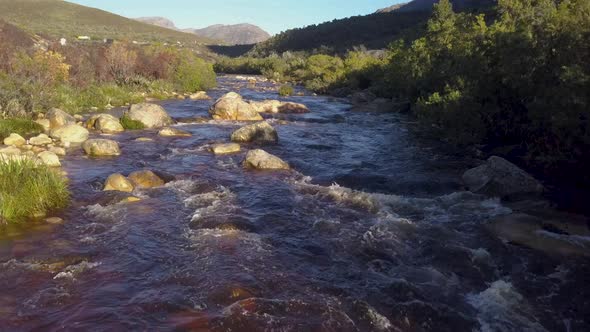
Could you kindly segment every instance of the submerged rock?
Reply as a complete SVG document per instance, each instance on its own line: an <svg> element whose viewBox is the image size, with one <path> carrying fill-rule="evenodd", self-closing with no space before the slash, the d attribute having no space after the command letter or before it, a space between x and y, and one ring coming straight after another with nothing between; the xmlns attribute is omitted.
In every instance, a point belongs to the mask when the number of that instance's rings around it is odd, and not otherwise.
<svg viewBox="0 0 590 332"><path fill-rule="evenodd" d="M243 164L245 168L249 168L265 170L286 170L290 169L289 164L279 158L260 149L256 149L248 152L244 161Z"/></svg>
<svg viewBox="0 0 590 332"><path fill-rule="evenodd" d="M87 140L89 136L89 131L81 126L75 124L71 124L55 129L51 131L50 136L55 139L59 140L63 143L81 143Z"/></svg>
<svg viewBox="0 0 590 332"><path fill-rule="evenodd" d="M278 141L278 133L268 122L264 121L242 127L233 132L230 139L234 142L260 142L273 143Z"/></svg>
<svg viewBox="0 0 590 332"><path fill-rule="evenodd" d="M86 128L90 129L94 129L103 133L110 134L119 133L125 130L120 122L120 120L114 116L109 114L99 114L91 117L86 123Z"/></svg>
<svg viewBox="0 0 590 332"><path fill-rule="evenodd" d="M61 164L59 158L55 153L47 151L45 151L38 154L39 159L47 166L52 167L61 167Z"/></svg>
<svg viewBox="0 0 590 332"><path fill-rule="evenodd" d="M118 144L116 141L104 139L90 139L83 143L82 147L87 155L92 156L117 156L121 154L121 152Z"/></svg>
<svg viewBox="0 0 590 332"><path fill-rule="evenodd" d="M153 172L148 170L144 170L138 171L132 173L128 176L129 180L133 183L135 187L140 188L151 188L160 187L164 185L166 182Z"/></svg>
<svg viewBox="0 0 590 332"><path fill-rule="evenodd" d="M131 181L121 174L117 173L109 176L105 182L104 191L112 191L131 192L135 189Z"/></svg>
<svg viewBox="0 0 590 332"><path fill-rule="evenodd" d="M542 193L544 189L541 183L524 171L508 161L496 156L494 156L488 159L486 163L478 167L471 169L464 173L463 178L464 182L472 192L505 198L515 196L531 194L538 194Z"/></svg>
<svg viewBox="0 0 590 332"><path fill-rule="evenodd" d="M175 128L169 127L168 127L159 131L158 135L164 137L191 137L192 135L191 133L186 131Z"/></svg>
<svg viewBox="0 0 590 332"><path fill-rule="evenodd" d="M124 116L132 120L138 121L142 123L146 128L158 128L167 126L171 125L173 121L164 108L159 105L155 104L145 103L139 103L131 106Z"/></svg>
<svg viewBox="0 0 590 332"><path fill-rule="evenodd" d="M486 227L496 236L508 242L528 247L537 250L552 254L590 256L590 231L586 223L577 225L570 224L567 220L546 220L526 214L510 214L495 219Z"/></svg>
<svg viewBox="0 0 590 332"><path fill-rule="evenodd" d="M26 140L21 136L19 134L13 133L4 139L3 144L11 146L9 145L18 146L16 147L22 146L26 144Z"/></svg>
<svg viewBox="0 0 590 332"><path fill-rule="evenodd" d="M233 143L228 143L226 144L217 144L212 146L211 149L212 152L217 155L228 154L240 152L241 148L239 144Z"/></svg>
<svg viewBox="0 0 590 332"><path fill-rule="evenodd" d="M46 118L50 124L50 129L54 129L62 127L68 125L76 124L76 119L71 115L59 109L55 108L51 110L46 114Z"/></svg>
<svg viewBox="0 0 590 332"><path fill-rule="evenodd" d="M243 100L242 96L234 92L230 92L218 99L209 111L214 120L220 120L250 121L258 121L263 119L253 106L249 103Z"/></svg>

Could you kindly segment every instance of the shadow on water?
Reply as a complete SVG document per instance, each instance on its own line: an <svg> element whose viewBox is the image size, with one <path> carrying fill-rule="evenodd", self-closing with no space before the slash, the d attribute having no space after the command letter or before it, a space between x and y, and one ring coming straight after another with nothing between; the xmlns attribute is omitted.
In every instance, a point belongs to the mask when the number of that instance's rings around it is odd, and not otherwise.
<svg viewBox="0 0 590 332"><path fill-rule="evenodd" d="M498 200L464 192L459 176L472 162L451 153L438 143L416 139L411 122L404 115L352 113L345 99L308 96L287 98L307 105L312 113L300 115L274 115L267 118L279 131L280 143L262 147L292 164L293 172L260 172L244 170L240 164L247 150L259 146L245 143L240 154L216 157L207 150L211 144L225 142L239 123L209 120L179 125L194 136L180 139L158 137L156 131L132 131L110 137L120 143L123 154L118 158L90 159L75 149L62 162L70 177L74 200L71 208L60 215L66 221L61 225L36 225L32 229L9 232L0 239L0 325L4 331L62 330L330 331L577 331L589 326L588 260L547 256L526 248L505 244L488 234L483 225L491 218L511 212ZM102 183L111 173L127 173L146 168L164 172L175 178L161 188L134 191L140 202L112 204L121 198L101 193ZM277 98L276 87L267 82L252 86L230 77L221 77L220 88L209 92L215 98L232 89L251 99ZM161 103L174 118L205 117L212 101L175 100ZM152 142L137 142L138 137L154 138Z"/></svg>

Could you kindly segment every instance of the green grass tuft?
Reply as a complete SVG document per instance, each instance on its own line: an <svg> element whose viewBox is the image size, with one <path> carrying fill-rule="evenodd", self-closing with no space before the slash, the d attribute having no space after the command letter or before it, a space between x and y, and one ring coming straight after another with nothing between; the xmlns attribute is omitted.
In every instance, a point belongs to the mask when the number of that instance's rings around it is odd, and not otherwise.
<svg viewBox="0 0 590 332"><path fill-rule="evenodd" d="M141 122L136 120L133 120L126 116L123 116L120 120L121 123L124 129L129 130L140 130L145 129L145 125Z"/></svg>
<svg viewBox="0 0 590 332"><path fill-rule="evenodd" d="M22 161L0 161L0 223L12 223L24 221L36 215L43 215L50 211L65 208L69 202L70 196L66 179L59 174L45 166L37 165L31 161L24 160Z"/></svg>
<svg viewBox="0 0 590 332"><path fill-rule="evenodd" d="M292 96L294 92L294 88L290 85L288 84L284 84L286 85L282 85L279 89L279 95L285 97Z"/></svg>
<svg viewBox="0 0 590 332"><path fill-rule="evenodd" d="M24 137L38 135L44 131L43 127L37 123L31 120L25 119L0 119L0 139L3 139L7 137L12 133L16 133Z"/></svg>

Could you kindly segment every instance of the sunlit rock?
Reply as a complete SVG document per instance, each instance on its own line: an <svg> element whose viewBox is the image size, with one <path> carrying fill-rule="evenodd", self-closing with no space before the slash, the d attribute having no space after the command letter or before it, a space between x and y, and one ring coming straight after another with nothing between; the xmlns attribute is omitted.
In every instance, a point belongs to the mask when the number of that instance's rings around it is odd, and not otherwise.
<svg viewBox="0 0 590 332"><path fill-rule="evenodd" d="M121 154L121 152L118 144L116 141L105 139L90 139L83 143L82 147L87 155L92 156L117 156Z"/></svg>
<svg viewBox="0 0 590 332"><path fill-rule="evenodd" d="M133 183L135 187L140 188L151 188L160 187L164 185L166 182L153 172L148 170L144 170L138 171L132 173L128 176L129 180Z"/></svg>
<svg viewBox="0 0 590 332"><path fill-rule="evenodd" d="M145 103L135 104L131 106L124 116L132 120L141 122L146 128L159 128L171 125L173 121L164 108L159 105L155 104Z"/></svg>
<svg viewBox="0 0 590 332"><path fill-rule="evenodd" d="M192 135L191 133L186 131L171 127L167 127L159 131L158 135L164 137L191 137Z"/></svg>
<svg viewBox="0 0 590 332"><path fill-rule="evenodd" d="M26 144L26 140L21 136L15 133L13 133L4 139L3 143L6 145L12 145L18 147L22 146Z"/></svg>
<svg viewBox="0 0 590 332"><path fill-rule="evenodd" d="M216 144L211 147L211 150L214 154L219 155L235 153L240 152L241 148L239 144L235 143L228 143L226 144Z"/></svg>
<svg viewBox="0 0 590 332"><path fill-rule="evenodd" d="M50 136L55 139L59 140L63 143L81 143L87 140L89 136L88 130L76 124L68 125L55 129L51 130Z"/></svg>
<svg viewBox="0 0 590 332"><path fill-rule="evenodd" d="M121 174L117 173L109 176L105 182L104 191L112 191L131 192L135 189L131 181Z"/></svg>
<svg viewBox="0 0 590 332"><path fill-rule="evenodd" d="M214 120L255 121L263 120L262 118L253 106L247 102L243 100L242 96L234 92L231 92L219 98L209 111Z"/></svg>
<svg viewBox="0 0 590 332"><path fill-rule="evenodd" d="M231 138L232 142L261 142L272 143L278 141L278 134L276 130L268 123L264 121L242 127L232 133Z"/></svg>
<svg viewBox="0 0 590 332"><path fill-rule="evenodd" d="M290 169L289 164L279 158L260 149L256 149L248 152L245 159L243 163L244 167L247 168L265 170L286 170Z"/></svg>

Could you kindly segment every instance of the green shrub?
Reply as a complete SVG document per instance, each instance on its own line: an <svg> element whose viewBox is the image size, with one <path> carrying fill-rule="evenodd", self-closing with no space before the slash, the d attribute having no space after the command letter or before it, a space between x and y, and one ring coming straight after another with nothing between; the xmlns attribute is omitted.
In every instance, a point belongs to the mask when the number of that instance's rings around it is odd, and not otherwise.
<svg viewBox="0 0 590 332"><path fill-rule="evenodd" d="M5 223L20 222L37 215L43 215L52 210L65 208L69 202L70 196L66 179L54 171L44 166L38 165L30 161L0 161L0 222Z"/></svg>
<svg viewBox="0 0 590 332"><path fill-rule="evenodd" d="M179 60L174 70L173 79L177 92L192 92L206 90L210 89L216 86L216 76L212 65L197 57L191 54L192 55L183 55Z"/></svg>
<svg viewBox="0 0 590 332"><path fill-rule="evenodd" d="M12 133L18 134L24 137L37 135L43 132L44 128L40 125L32 120L26 119L4 119L0 121L0 139L4 139Z"/></svg>
<svg viewBox="0 0 590 332"><path fill-rule="evenodd" d="M284 97L291 96L294 94L294 89L291 85L287 84L283 85L279 88L279 95Z"/></svg>
<svg viewBox="0 0 590 332"><path fill-rule="evenodd" d="M125 116L121 117L120 121L124 129L129 130L140 130L145 129L145 125L141 122L136 120L133 120L128 117L124 115Z"/></svg>

